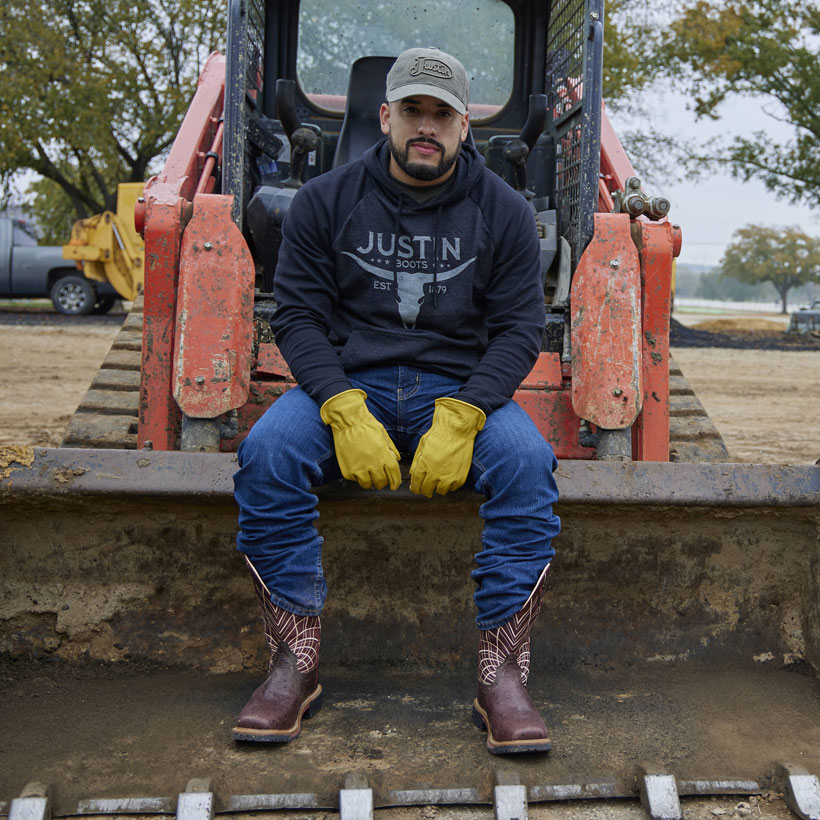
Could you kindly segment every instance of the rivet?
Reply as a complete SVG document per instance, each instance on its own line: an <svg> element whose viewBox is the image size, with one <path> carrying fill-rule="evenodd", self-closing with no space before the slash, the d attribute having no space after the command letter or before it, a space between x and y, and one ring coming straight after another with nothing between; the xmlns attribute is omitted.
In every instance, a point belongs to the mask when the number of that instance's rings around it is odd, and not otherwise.
<svg viewBox="0 0 820 820"><path fill-rule="evenodd" d="M205 378L200 375L195 378L196 383L200 385L204 384L205 382Z"/></svg>
<svg viewBox="0 0 820 820"><path fill-rule="evenodd" d="M612 394L617 397L618 396L622 395L622 391L619 387L618 389L617 387L613 389Z"/></svg>
<svg viewBox="0 0 820 820"><path fill-rule="evenodd" d="M209 251L213 249L213 244L210 242L205 242L203 246L206 251Z"/></svg>
<svg viewBox="0 0 820 820"><path fill-rule="evenodd" d="M619 266L619 262L617 259L611 261L610 264L612 268L618 268Z"/></svg>
<svg viewBox="0 0 820 820"><path fill-rule="evenodd" d="M590 13L590 18L593 20L598 20L599 18L599 13L594 11Z"/></svg>

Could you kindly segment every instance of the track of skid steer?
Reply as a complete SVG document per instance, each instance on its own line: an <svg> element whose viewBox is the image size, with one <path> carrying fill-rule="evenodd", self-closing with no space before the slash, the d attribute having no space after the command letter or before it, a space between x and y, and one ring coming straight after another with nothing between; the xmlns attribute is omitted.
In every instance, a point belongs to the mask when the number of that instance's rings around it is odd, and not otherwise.
<svg viewBox="0 0 820 820"><path fill-rule="evenodd" d="M141 360L143 308L141 295L135 302L102 365L68 425L62 447L135 449L137 445L136 427L139 411L139 379ZM728 452L719 433L675 361L670 358L670 455L672 461L703 462L724 462L729 460Z"/></svg>

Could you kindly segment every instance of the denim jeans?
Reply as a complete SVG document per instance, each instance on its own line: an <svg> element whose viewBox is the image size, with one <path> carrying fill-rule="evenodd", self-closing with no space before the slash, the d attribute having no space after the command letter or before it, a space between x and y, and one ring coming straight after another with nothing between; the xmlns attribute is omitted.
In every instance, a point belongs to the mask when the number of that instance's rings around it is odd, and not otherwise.
<svg viewBox="0 0 820 820"><path fill-rule="evenodd" d="M318 404L297 386L280 397L254 426L238 450L239 469L234 476L235 495L239 508L238 550L246 554L270 590L272 603L301 615L319 615L328 592L322 569L322 539L315 527L317 498L311 488L341 477L334 453L332 430L320 420ZM553 472L557 465L553 451L525 412L512 400L489 415L483 430L476 435L471 469L465 485L486 496L478 512L485 523L472 577L476 582L477 627L490 630L503 624L524 604L544 568L555 554L551 544L561 525L552 508L558 494ZM368 393L367 405L402 453L412 454L431 423L436 398L455 394L461 385L456 379L397 364L347 373L354 386Z"/></svg>

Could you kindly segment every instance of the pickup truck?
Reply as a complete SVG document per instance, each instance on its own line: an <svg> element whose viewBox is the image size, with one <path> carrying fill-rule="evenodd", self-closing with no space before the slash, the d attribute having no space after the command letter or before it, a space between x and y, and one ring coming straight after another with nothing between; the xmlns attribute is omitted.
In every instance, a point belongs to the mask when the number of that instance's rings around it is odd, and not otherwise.
<svg viewBox="0 0 820 820"><path fill-rule="evenodd" d="M820 299L814 299L810 307L801 307L792 313L788 330L789 333L795 333L808 334L816 336L820 336Z"/></svg>
<svg viewBox="0 0 820 820"><path fill-rule="evenodd" d="M98 282L87 279L75 265L63 258L62 246L39 246L27 222L14 218L0 218L0 298L50 298L56 310L64 314L106 313L120 296L108 282Z"/></svg>

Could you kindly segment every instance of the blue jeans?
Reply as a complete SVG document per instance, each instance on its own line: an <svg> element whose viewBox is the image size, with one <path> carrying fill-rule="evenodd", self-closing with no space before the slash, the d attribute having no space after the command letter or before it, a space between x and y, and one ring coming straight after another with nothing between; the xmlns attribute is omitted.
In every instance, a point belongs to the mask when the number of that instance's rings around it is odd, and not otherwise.
<svg viewBox="0 0 820 820"><path fill-rule="evenodd" d="M235 495L239 508L238 550L246 554L270 590L272 603L300 615L319 615L328 592L322 569L322 539L315 527L317 498L311 489L340 477L331 429L321 421L318 404L297 386L278 399L254 426L238 450L239 469L234 476ZM483 430L476 435L471 469L465 485L486 496L479 513L484 522L481 547L471 576L476 582L477 626L485 630L501 626L520 609L555 552L550 543L560 530L560 521L551 508L559 496L553 472L557 465L554 453L526 413L512 400L489 415ZM414 453L420 438L430 427L436 398L455 394L462 384L452 378L399 365L362 370L347 374L354 386L366 391L368 408L383 425L401 453Z"/></svg>

